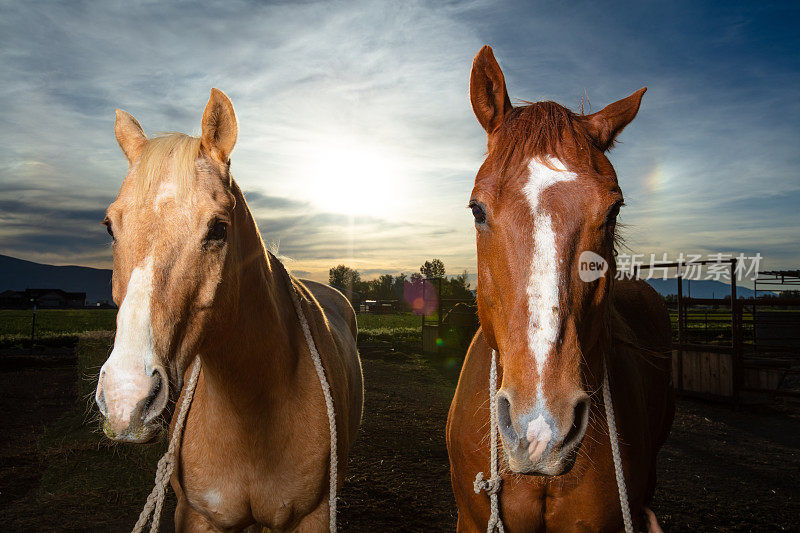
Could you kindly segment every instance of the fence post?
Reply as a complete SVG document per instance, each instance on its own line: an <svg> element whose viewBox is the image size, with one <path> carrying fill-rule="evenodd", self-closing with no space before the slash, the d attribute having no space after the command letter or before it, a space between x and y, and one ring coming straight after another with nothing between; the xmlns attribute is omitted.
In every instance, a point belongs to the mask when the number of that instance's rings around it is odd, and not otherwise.
<svg viewBox="0 0 800 533"><path fill-rule="evenodd" d="M683 389L682 375L683 361L683 316L684 312L683 307L682 284L682 275L680 265L678 263L677 278L677 290L678 312L677 320L678 324L678 347L677 351L678 363L677 390L682 391Z"/></svg>
<svg viewBox="0 0 800 533"><path fill-rule="evenodd" d="M732 352L734 372L734 392L733 396L734 402L738 404L739 400L740 390L743 387L744 379L743 356L741 342L741 337L739 329L741 323L738 319L738 305L737 292L736 273L737 259L732 257L730 267L731 289L731 334Z"/></svg>
<svg viewBox="0 0 800 533"><path fill-rule="evenodd" d="M753 279L754 285L754 292L752 308L752 315L751 319L752 329L752 340L753 352L755 356L757 353L757 335L756 331L757 301L758 297L757 290L757 276Z"/></svg>
<svg viewBox="0 0 800 533"><path fill-rule="evenodd" d="M438 283L437 286L438 299L437 302L437 332L436 353L439 353L442 346L440 346L439 339L443 341L442 320L443 305L442 304L442 278L437 278Z"/></svg>
<svg viewBox="0 0 800 533"><path fill-rule="evenodd" d="M37 305L34 301L33 308L33 310L31 328L31 336L30 343L31 351L33 350L35 335L36 314L37 312Z"/></svg>

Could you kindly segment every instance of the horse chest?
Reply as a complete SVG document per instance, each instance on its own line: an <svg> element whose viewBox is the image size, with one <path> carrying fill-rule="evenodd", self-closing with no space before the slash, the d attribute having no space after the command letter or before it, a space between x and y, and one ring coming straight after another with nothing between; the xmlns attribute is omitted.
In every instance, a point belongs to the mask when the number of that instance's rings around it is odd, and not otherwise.
<svg viewBox="0 0 800 533"><path fill-rule="evenodd" d="M235 417L218 415L219 406L211 407L204 396L200 395L190 414L181 449L181 488L192 508L220 527L236 527L253 521L279 528L316 508L325 493L327 466L327 456L321 453L314 454L304 447L291 444L301 442L312 443L320 450L328 439L316 439L301 430L299 435L288 425L279 430L264 422L262 431L232 423ZM196 420L202 417L204 421L202 432Z"/></svg>
<svg viewBox="0 0 800 533"><path fill-rule="evenodd" d="M284 461L270 461L269 453L265 451L263 460L251 457L218 456L213 458L188 455L181 460L184 464L181 487L191 507L217 525L223 527L234 527L254 521L264 524L270 524L279 528L299 516L303 516L317 507L324 492L324 470L318 461L293 461L291 470L280 466ZM297 475L298 470L305 473L301 476Z"/></svg>
<svg viewBox="0 0 800 533"><path fill-rule="evenodd" d="M577 479L566 476L562 479L545 480L533 477L509 477L505 479L500 495L501 515L508 531L546 531L550 530L599 531L615 525L620 521L618 503L615 486L606 486L606 482L593 479Z"/></svg>
<svg viewBox="0 0 800 533"><path fill-rule="evenodd" d="M181 472L180 481L181 489L191 507L219 526L232 527L240 523L249 521L249 497L243 469L224 454L212 455L205 451L201 452L197 442L186 446L186 440L181 455Z"/></svg>

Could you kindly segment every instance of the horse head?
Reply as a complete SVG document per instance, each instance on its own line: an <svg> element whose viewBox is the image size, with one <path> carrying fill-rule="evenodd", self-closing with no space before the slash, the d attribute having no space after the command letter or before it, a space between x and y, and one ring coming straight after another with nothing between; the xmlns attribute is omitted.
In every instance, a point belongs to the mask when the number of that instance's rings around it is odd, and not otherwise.
<svg viewBox="0 0 800 533"><path fill-rule="evenodd" d="M497 397L498 427L511 470L518 473L557 475L570 470L587 428L592 393L602 384L602 359L599 347L608 336L607 309L615 269L614 252L617 216L624 199L613 167L605 154L624 127L636 116L645 88L591 115L577 114L554 102L538 102L515 108L510 102L502 72L489 47L484 47L474 59L470 83L470 98L475 115L488 134L488 152L476 178L469 204L475 219L478 269L478 314L487 343L498 352L503 378Z"/></svg>
<svg viewBox="0 0 800 533"><path fill-rule="evenodd" d="M104 432L112 439L131 442L146 442L154 437L169 410L170 398L181 388L184 373L195 356L215 340L208 333L214 317L231 310L231 298L225 295L235 294L237 275L225 266L235 261L242 237L238 227L243 207L235 207L241 194L230 176L230 155L237 137L237 120L230 100L220 91L213 89L202 119L202 135L198 138L176 133L148 139L136 119L124 111L117 110L115 130L117 140L129 163L129 169L116 199L108 208L104 223L113 239L113 297L119 308L113 350L100 371L95 399L104 420Z"/></svg>

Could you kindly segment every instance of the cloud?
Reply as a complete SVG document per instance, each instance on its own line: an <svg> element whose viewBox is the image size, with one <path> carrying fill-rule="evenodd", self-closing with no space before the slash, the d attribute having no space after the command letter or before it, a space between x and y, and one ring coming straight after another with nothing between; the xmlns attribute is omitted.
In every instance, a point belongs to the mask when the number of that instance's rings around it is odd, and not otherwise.
<svg viewBox="0 0 800 533"><path fill-rule="evenodd" d="M268 195L258 191L244 191L245 199L251 210L270 210L305 209L309 207L309 203L288 198Z"/></svg>
<svg viewBox="0 0 800 533"><path fill-rule="evenodd" d="M471 119L463 113L465 81L462 69L481 42L458 16L481 7L477 4L388 4L382 2L279 4L232 2L197 10L182 4L141 4L63 5L57 3L7 7L0 29L6 37L0 60L5 91L0 97L6 127L0 134L0 160L7 162L2 170L0 199L10 202L6 216L15 220L17 235L2 234L0 245L5 251L35 258L55 255L54 238L29 236L52 233L39 219L65 220L86 232L84 245L78 236L59 249L62 263L83 259L94 247L93 212L101 212L114 197L126 167L113 137L113 108L122 107L135 115L149 134L167 130L195 132L211 85L226 90L235 103L240 121L239 143L233 157L233 170L268 240L276 240L298 257L349 260L399 252L394 247L408 240L433 246L435 237L454 231L437 228L430 214L440 209L440 202L429 203L425 197L442 198L452 176L464 172L464 183L480 157L469 148ZM313 196L313 178L304 165L332 142L343 139L354 147L386 148L394 160L403 161L411 199L395 216L347 217ZM95 206L86 206L78 191L91 191ZM432 143L447 128L448 143ZM108 266L108 254L96 266ZM57 219L55 205L65 209ZM373 236L352 236L369 231ZM436 217L446 223L451 216Z"/></svg>
<svg viewBox="0 0 800 533"><path fill-rule="evenodd" d="M491 43L503 67L512 98L552 99L574 108L586 89L594 110L648 84L649 88L639 118L622 134L622 144L611 154L629 205L623 212L631 246L642 252L689 251L685 248L764 249L770 268L797 266L800 254L789 233L800 221L795 205L800 199L798 178L800 101L794 95L800 79L796 59L798 36L790 23L799 13L792 7L679 3L609 7L590 2L566 5L520 2L341 2L268 3L234 0L197 9L190 3L18 3L5 6L0 28L5 43L0 51L0 107L4 124L0 142L0 251L27 258L108 267L110 256L96 219L116 194L127 167L113 136L113 110L121 106L139 119L148 134L171 130L196 134L210 87L225 89L234 102L241 126L231 166L267 242L277 241L296 267L324 280L329 267L342 261L370 272L414 271L425 258L442 257L450 271L475 270L474 237L466 202L485 149L485 137L471 113L467 96L470 61L482 44ZM373 205L369 215L350 216L335 200L320 193L320 180L342 181L346 169L325 169L325 154L345 144L351 153L392 163L391 209ZM377 166L368 181L385 179Z"/></svg>

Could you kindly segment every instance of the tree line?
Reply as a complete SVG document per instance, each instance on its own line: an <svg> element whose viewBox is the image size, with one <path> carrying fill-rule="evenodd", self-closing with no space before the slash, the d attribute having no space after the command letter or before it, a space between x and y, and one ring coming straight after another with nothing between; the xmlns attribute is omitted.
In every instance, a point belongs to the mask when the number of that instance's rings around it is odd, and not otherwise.
<svg viewBox="0 0 800 533"><path fill-rule="evenodd" d="M437 285L441 283L442 298L468 298L473 297L468 280L468 274L466 270L460 274L448 277L443 263L439 258L423 262L418 272L414 272L409 275L405 273L401 273L396 276L385 274L371 280L362 280L359 271L342 264L330 269L329 274L329 285L349 293L356 293L360 300L403 300L408 292L409 286L418 287L422 285L425 279L434 280L433 284Z"/></svg>

